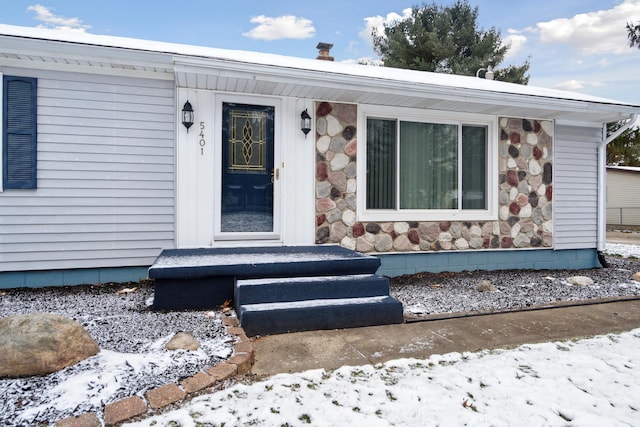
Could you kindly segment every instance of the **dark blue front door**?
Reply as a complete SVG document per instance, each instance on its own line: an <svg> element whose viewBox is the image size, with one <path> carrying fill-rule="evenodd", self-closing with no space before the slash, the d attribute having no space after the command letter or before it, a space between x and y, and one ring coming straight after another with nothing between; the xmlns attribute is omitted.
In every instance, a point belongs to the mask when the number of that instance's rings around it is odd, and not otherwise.
<svg viewBox="0 0 640 427"><path fill-rule="evenodd" d="M274 232L273 214L274 210L273 198L274 162L274 107L231 103L223 103L222 132L222 178L221 231L235 233L258 232Z"/></svg>

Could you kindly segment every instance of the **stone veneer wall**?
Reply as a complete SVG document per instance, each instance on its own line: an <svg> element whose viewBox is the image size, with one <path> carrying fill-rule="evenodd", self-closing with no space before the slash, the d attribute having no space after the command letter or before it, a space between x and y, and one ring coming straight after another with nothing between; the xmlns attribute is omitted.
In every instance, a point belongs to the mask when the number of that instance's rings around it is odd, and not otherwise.
<svg viewBox="0 0 640 427"><path fill-rule="evenodd" d="M342 246L362 252L398 252L529 248L552 247L552 171L553 121L532 120L517 118L499 118L499 144L497 153L499 174L499 219L495 221L451 221L429 222L406 221L384 222L358 222L356 213L357 145L357 105L322 102L317 102L316 108L316 244L338 243Z"/></svg>

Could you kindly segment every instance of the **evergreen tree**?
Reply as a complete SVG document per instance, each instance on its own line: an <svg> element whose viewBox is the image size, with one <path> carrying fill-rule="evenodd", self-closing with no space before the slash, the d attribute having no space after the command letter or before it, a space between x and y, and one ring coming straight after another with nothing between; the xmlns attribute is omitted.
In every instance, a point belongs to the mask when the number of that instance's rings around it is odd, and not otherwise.
<svg viewBox="0 0 640 427"><path fill-rule="evenodd" d="M453 6L443 7L436 4L414 7L409 18L397 21L385 26L383 35L374 30L372 35L375 49L387 67L391 67L474 76L479 68L494 67L495 78L499 80L527 84L529 77L527 73L530 66L528 61L519 66L511 65L502 69L495 69L503 60L508 48L502 44L500 32L493 27L489 30L477 29L478 8L472 8L466 0L458 0Z"/></svg>
<svg viewBox="0 0 640 427"><path fill-rule="evenodd" d="M628 39L629 39L630 47L632 47L637 46L640 50L640 23L639 23L634 26L633 23L627 23Z"/></svg>
<svg viewBox="0 0 640 427"><path fill-rule="evenodd" d="M627 130L607 145L607 165L618 166L632 166L636 167L640 166L640 127L635 127ZM607 124L607 130L610 135L622 126L622 122L616 122Z"/></svg>

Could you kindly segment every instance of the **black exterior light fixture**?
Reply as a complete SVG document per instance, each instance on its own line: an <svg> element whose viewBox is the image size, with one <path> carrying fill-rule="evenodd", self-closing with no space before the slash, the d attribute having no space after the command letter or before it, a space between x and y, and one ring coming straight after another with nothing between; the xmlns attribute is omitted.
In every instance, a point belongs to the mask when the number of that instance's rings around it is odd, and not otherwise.
<svg viewBox="0 0 640 427"><path fill-rule="evenodd" d="M308 112L306 108L301 114L301 129L304 134L305 134L305 140L307 136L307 135L311 130L311 117Z"/></svg>
<svg viewBox="0 0 640 427"><path fill-rule="evenodd" d="M183 107L182 112L182 123L186 128L188 133L189 128L193 125L194 115L194 111L192 106L188 100L187 100Z"/></svg>

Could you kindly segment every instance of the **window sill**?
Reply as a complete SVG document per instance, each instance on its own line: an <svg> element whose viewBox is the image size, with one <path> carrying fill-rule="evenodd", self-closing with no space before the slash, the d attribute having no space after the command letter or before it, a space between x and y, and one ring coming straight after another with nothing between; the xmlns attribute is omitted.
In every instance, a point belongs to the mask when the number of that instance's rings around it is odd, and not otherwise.
<svg viewBox="0 0 640 427"><path fill-rule="evenodd" d="M427 212L423 211L416 211L407 210L403 211L366 211L358 215L358 221L363 222L406 222L410 221L427 222L454 221L479 221L483 222L490 221L497 221L498 217L497 212L472 210L466 211L447 211L440 210Z"/></svg>

